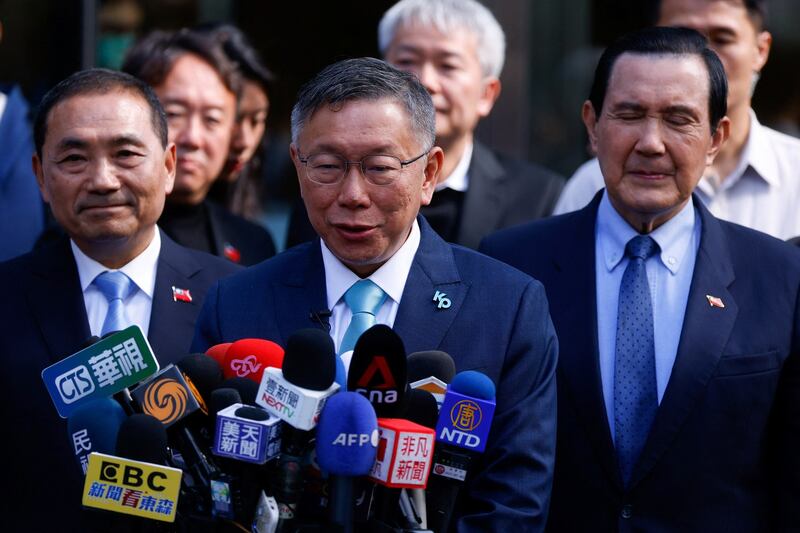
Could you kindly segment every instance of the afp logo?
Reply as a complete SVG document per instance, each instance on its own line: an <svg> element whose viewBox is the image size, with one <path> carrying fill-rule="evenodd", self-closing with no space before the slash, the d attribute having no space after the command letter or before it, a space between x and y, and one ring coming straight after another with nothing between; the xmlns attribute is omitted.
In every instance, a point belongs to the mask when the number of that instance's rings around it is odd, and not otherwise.
<svg viewBox="0 0 800 533"><path fill-rule="evenodd" d="M331 444L335 446L345 446L349 447L356 446L361 447L369 444L373 448L378 446L379 438L379 434L377 428L369 434L361 433L340 433Z"/></svg>

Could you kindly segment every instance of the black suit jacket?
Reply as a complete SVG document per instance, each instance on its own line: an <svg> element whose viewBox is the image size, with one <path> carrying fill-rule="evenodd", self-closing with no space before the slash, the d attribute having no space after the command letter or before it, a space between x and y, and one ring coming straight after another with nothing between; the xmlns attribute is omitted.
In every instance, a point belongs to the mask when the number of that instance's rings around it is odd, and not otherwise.
<svg viewBox="0 0 800 533"><path fill-rule="evenodd" d="M595 268L595 223L600 196L580 211L498 232L484 241L482 250L538 278L545 286L560 344L558 376L558 439L549 531L744 532L800 531L800 364L800 252L764 234L714 218L695 198L695 203L703 227L677 355L666 390L647 441L634 470L630 489L623 490L604 405L598 362ZM709 305L706 294L721 298L724 308Z"/></svg>
<svg viewBox="0 0 800 533"><path fill-rule="evenodd" d="M460 226L456 243L476 250L482 238L497 230L551 215L565 182L562 177L540 166L521 160L509 158L497 154L481 143L475 140L469 168L469 186L464 198L460 218ZM318 237L310 223L302 200L298 199L293 208L287 236L287 248ZM423 206L420 212L424 216L427 209Z"/></svg>
<svg viewBox="0 0 800 533"><path fill-rule="evenodd" d="M0 265L0 280L3 297L0 301L0 354L3 370L0 380L0 404L5 413L7 451L0 500L4 525L11 530L83 531L86 527L80 508L82 477L68 438L66 421L59 417L41 378L41 370L80 350L90 333L76 266L68 240L63 238L50 245ZM148 336L149 341L161 366L176 362L188 353L194 330L194 324L209 286L218 279L240 269L228 261L178 246L162 232L162 245L158 263ZM172 286L189 290L194 300L190 303L172 300Z"/></svg>

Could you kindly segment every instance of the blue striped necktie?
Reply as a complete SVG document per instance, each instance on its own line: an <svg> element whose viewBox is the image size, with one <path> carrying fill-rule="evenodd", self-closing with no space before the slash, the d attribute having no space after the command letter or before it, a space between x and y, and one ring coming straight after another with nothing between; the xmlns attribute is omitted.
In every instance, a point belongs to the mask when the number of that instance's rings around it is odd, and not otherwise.
<svg viewBox="0 0 800 533"><path fill-rule="evenodd" d="M352 317L341 343L339 353L342 354L353 349L359 337L368 329L377 323L376 314L388 296L381 288L369 279L363 279L354 283L344 294L344 301L352 313Z"/></svg>
<svg viewBox="0 0 800 533"><path fill-rule="evenodd" d="M130 321L125 314L124 301L132 292L136 287L127 276L122 271L105 271L97 276L92 283L101 291L108 301L108 310L102 326L101 336L105 336L107 333L121 330L130 325Z"/></svg>
<svg viewBox="0 0 800 533"><path fill-rule="evenodd" d="M653 311L645 261L659 250L658 244L649 236L637 235L626 244L626 255L630 258L620 284L615 356L614 399L615 441L620 470L625 486L629 483L633 469L645 443L658 408L655 362Z"/></svg>

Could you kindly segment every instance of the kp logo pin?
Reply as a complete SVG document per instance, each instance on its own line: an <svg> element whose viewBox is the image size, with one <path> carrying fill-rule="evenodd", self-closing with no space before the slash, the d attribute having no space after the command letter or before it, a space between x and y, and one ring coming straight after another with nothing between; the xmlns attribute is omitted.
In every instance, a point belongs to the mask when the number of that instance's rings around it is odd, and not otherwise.
<svg viewBox="0 0 800 533"><path fill-rule="evenodd" d="M451 300L446 297L446 293L441 292L437 290L433 297L433 301L437 303L437 309L448 309L451 305Z"/></svg>

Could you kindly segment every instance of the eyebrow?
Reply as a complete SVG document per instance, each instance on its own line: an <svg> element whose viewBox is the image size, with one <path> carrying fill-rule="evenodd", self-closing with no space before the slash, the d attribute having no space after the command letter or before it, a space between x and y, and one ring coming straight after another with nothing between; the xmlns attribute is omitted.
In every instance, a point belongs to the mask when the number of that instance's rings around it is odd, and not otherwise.
<svg viewBox="0 0 800 533"><path fill-rule="evenodd" d="M171 105L177 105L186 108L193 108L194 106L189 104L186 100L175 98L162 100L162 106L165 107ZM200 109L205 110L216 110L225 111L225 106L221 104L220 105L214 104L206 105L200 106Z"/></svg>
<svg viewBox="0 0 800 533"><path fill-rule="evenodd" d="M90 143L80 138L66 137L57 144L55 148L58 151L73 149L87 149ZM145 142L135 135L120 135L112 138L109 144L114 147L129 145L133 145L139 147L144 147L146 146Z"/></svg>
<svg viewBox="0 0 800 533"><path fill-rule="evenodd" d="M668 106L660 110L660 112L670 114L687 114L696 117L698 112L692 107L679 104ZM623 101L615 104L612 106L611 111L625 111L627 110L641 112L646 110L644 106L634 102Z"/></svg>
<svg viewBox="0 0 800 533"><path fill-rule="evenodd" d="M447 50L437 49L433 51L435 56L441 58L461 58L465 54L458 50ZM398 52L409 52L415 54L421 54L425 51L420 47L408 44L401 44L396 45L396 47Z"/></svg>

